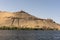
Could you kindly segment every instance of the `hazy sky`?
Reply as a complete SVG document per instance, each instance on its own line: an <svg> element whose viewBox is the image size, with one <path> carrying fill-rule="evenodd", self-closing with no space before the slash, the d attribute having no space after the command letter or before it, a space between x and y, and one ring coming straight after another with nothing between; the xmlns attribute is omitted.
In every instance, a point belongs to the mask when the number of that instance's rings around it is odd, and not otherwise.
<svg viewBox="0 0 60 40"><path fill-rule="evenodd" d="M27 12L28 12L28 13L40 18L50 18L57 22L58 23L60 23L60 0L0 0L0 10L3 11L11 11L11 12L23 10Z"/></svg>

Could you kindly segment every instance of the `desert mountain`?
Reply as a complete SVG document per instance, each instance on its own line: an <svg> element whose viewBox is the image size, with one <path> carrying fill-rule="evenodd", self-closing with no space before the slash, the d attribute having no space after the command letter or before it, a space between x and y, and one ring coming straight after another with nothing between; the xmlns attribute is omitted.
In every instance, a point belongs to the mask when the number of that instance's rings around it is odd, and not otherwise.
<svg viewBox="0 0 60 40"><path fill-rule="evenodd" d="M60 24L58 24L51 19L46 19L38 18L32 15L31 15L24 11L12 12L0 11L0 26L8 26L13 27L11 26L21 27L26 28L24 27L29 28L56 28L60 30Z"/></svg>

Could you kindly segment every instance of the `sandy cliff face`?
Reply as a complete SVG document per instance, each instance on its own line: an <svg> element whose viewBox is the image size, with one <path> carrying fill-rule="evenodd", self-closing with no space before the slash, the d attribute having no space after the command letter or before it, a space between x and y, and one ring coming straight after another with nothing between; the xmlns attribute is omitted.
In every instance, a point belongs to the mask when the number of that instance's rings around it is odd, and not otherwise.
<svg viewBox="0 0 60 40"><path fill-rule="evenodd" d="M23 11L18 11L20 12L0 12L0 26L11 26L9 27L13 26L20 27L26 28L24 27L31 28L44 28L42 27L47 28L58 28L60 31L60 24L55 23L52 19L44 19L38 18L27 13Z"/></svg>

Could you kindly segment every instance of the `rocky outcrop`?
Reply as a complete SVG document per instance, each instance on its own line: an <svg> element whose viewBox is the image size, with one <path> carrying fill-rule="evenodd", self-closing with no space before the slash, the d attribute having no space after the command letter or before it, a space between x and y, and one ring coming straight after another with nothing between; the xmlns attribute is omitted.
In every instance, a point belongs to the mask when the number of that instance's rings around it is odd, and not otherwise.
<svg viewBox="0 0 60 40"><path fill-rule="evenodd" d="M28 13L23 11L15 12L9 12L3 11L5 12L1 11L0 12L0 26L6 26L10 27L15 26L21 28L19 27L26 28L56 28L60 30L60 24L58 24L51 19L46 19L38 18L29 14Z"/></svg>

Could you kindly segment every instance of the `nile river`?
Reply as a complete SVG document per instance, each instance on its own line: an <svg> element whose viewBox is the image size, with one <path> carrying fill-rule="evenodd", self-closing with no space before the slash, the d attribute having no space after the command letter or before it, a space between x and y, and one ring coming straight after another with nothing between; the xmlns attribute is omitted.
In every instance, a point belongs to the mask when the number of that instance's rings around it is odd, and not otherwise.
<svg viewBox="0 0 60 40"><path fill-rule="evenodd" d="M50 31L44 30L46 31L38 30L0 30L0 40L60 40L60 31Z"/></svg>

